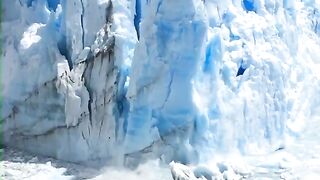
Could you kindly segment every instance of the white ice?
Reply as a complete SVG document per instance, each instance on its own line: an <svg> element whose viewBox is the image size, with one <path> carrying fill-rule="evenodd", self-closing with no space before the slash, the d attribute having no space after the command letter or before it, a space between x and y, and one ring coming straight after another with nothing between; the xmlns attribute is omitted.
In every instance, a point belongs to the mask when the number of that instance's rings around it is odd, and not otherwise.
<svg viewBox="0 0 320 180"><path fill-rule="evenodd" d="M246 0L240 1L192 0L3 0L2 42L1 91L2 96L1 123L4 135L4 144L10 148L19 148L36 154L93 166L109 165L107 169L98 172L100 179L113 174L115 179L127 176L137 179L148 173L150 167L155 167L159 172L149 174L151 179L155 179L154 174L159 173L171 179L171 173L177 177L185 175L199 177L210 174L218 178L236 179L241 178L313 178L319 176L319 138L317 134L320 114L320 49L319 0ZM52 177L63 178L65 172L52 165L41 162L36 165L23 161L17 164L10 158L1 162L8 167L8 175L14 178L18 176L29 178L22 173L30 168L39 169L39 173L32 171L32 177L42 177L41 173L48 168ZM132 171L126 170L123 166L137 169Z"/></svg>

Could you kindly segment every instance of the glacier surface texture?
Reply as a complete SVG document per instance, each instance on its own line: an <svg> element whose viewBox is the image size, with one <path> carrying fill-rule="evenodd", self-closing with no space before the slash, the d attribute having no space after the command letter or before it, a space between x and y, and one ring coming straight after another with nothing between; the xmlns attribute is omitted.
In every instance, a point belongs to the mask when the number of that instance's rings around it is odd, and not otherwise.
<svg viewBox="0 0 320 180"><path fill-rule="evenodd" d="M320 115L320 2L315 0L141 0L2 0L2 70L1 81L2 104L1 121L4 145L67 161L88 164L102 164L135 166L145 159L161 158L164 162L169 163L173 160L184 164L204 162L216 154L238 153L243 154L262 154L285 148L287 143L303 134L304 127L308 125L310 117Z"/></svg>

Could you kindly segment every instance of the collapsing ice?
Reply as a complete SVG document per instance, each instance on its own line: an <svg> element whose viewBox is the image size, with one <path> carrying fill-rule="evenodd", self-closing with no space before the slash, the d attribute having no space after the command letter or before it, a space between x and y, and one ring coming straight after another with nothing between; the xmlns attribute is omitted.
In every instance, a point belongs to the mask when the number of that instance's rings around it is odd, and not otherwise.
<svg viewBox="0 0 320 180"><path fill-rule="evenodd" d="M2 55L4 62L4 76L2 81L4 104L1 122L4 128L4 144L70 161L86 163L102 163L135 165L147 158L160 158L166 162L177 161L185 164L202 162L215 153L227 153L235 151L245 154L277 150L284 145L286 135L292 135L299 132L297 117L307 117L319 102L312 97L317 95L318 84L307 84L312 79L318 79L316 65L320 56L308 53L320 51L316 18L319 4L308 1L301 3L298 10L294 3L278 1L265 2L245 0L241 2L205 0L159 0L151 1L137 0L133 2L123 1L77 0L45 1L12 1L6 0L3 7L12 9L12 13L5 11L3 26L4 48ZM310 91L308 98L303 97L305 86L316 91ZM15 33L10 27L16 27L25 31ZM305 41L314 46L303 47L299 44ZM310 22L306 15L314 17ZM312 105L301 106L301 102Z"/></svg>

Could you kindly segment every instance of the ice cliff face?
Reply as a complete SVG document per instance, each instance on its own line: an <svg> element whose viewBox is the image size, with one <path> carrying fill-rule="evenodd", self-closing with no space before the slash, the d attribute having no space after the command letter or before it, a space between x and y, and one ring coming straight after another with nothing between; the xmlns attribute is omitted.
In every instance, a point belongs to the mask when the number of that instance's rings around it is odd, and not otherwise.
<svg viewBox="0 0 320 180"><path fill-rule="evenodd" d="M30 151L52 156L71 161L82 162L88 162L115 156L118 141L123 135L123 112L126 107L125 94L125 85L136 39L133 23L130 18L130 9L128 9L128 2L122 1L113 2L109 1L57 1L57 9L49 11L51 1L39 1L30 2L16 1L10 1L4 2L4 9L9 11L5 11L3 26L4 37L3 66L3 90L4 102L3 115L4 138L5 144L25 149Z"/></svg>
<svg viewBox="0 0 320 180"><path fill-rule="evenodd" d="M299 135L309 116L316 112L320 102L318 94L320 90L319 77L320 49L319 32L320 2L309 0L300 1L228 0L224 1L208 0L134 0L3 0L2 40L3 48L1 56L3 60L1 82L3 98L2 121L5 144L38 153L76 162L124 163L131 165L144 158L159 157L168 162L175 160L185 163L194 163L202 161L216 153L224 153L236 151L243 153L258 153L275 150L284 146L287 139Z"/></svg>
<svg viewBox="0 0 320 180"><path fill-rule="evenodd" d="M141 28L141 35L139 43L136 48L130 76L130 83L127 95L130 103L130 107L125 144L125 148L128 153L137 151L154 143L165 142L165 146L170 147L169 154L174 153L173 157L181 156L182 159L192 157L196 155L189 141L193 134L197 111L193 101L192 92L192 81L199 66L205 45L207 26L203 3L200 1L151 1L148 6L145 16L150 18L142 21ZM180 12L179 8L171 8L173 7L179 7L185 10Z"/></svg>

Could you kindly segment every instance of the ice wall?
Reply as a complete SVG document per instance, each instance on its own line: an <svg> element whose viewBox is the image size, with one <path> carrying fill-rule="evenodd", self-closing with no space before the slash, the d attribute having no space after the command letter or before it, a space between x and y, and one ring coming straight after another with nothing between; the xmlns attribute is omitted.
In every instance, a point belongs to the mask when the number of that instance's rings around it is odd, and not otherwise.
<svg viewBox="0 0 320 180"><path fill-rule="evenodd" d="M146 13L141 25L141 34L139 43L136 48L130 79L130 83L127 97L130 103L130 108L125 144L125 148L128 153L134 152L148 146L154 142L167 137L166 143L171 148L170 153L177 153L171 156L184 156L182 158L193 157L194 152L189 142L193 129L195 117L197 116L192 97L192 81L201 60L205 46L206 32L208 27L203 3L201 1L185 0L177 1L151 1L145 8ZM182 12L180 8L185 9Z"/></svg>
<svg viewBox="0 0 320 180"><path fill-rule="evenodd" d="M197 123L201 124L200 132L208 132L201 135L204 139L203 143L216 151L228 152L233 149L237 149L242 153L256 153L269 152L285 146L287 134L297 134L301 133L292 125L299 121L307 123L308 116L314 100L318 99L317 94L319 90L317 67L319 63L317 53L319 49L319 37L314 29L313 11L318 8L320 2L280 1L244 1L240 2L232 1L219 2L215 1L206 1L209 14L210 25L206 50L206 56L201 70L198 72L194 87L194 99L199 111L200 117ZM303 88L307 88L313 92L307 93L316 99L305 97L307 90Z"/></svg>
<svg viewBox="0 0 320 180"><path fill-rule="evenodd" d="M4 47L1 55L3 60L1 82L3 101L1 123L3 127L5 144L38 153L76 162L124 163L128 165L136 164L145 158L153 158L158 157L167 162L174 160L184 163L194 163L205 160L215 154L233 152L254 154L272 151L284 147L287 140L300 134L309 116L318 111L320 84L318 71L320 46L319 42L319 2L310 0L299 1L229 0L223 1L211 0L71 0L3 0L2 42Z"/></svg>
<svg viewBox="0 0 320 180"><path fill-rule="evenodd" d="M317 94L319 90L319 77L316 69L319 65L319 58L317 54L319 50L319 38L317 29L319 1L265 1L261 0L227 1L169 1L139 1L141 8L140 40L136 48L131 71L129 90L127 94L130 103L130 107L125 146L131 157L151 151L157 153L166 161L177 160L186 163L204 161L216 153L260 154L274 151L285 146L287 140L294 136L298 136L307 120L312 110L319 101Z"/></svg>
<svg viewBox="0 0 320 180"><path fill-rule="evenodd" d="M91 161L104 163L112 157L117 157L113 153L118 153L117 144L123 135L123 114L126 104L124 99L126 89L125 84L133 53L133 49L136 42L136 35L130 33L134 31L128 1L62 1L58 4L56 9L50 9L49 5L54 1L35 0L31 2L23 1L9 1L4 2L3 42L4 46L2 55L3 63L2 85L3 99L2 120L4 135L4 141L6 145L21 148L29 151L70 161L90 163Z"/></svg>

